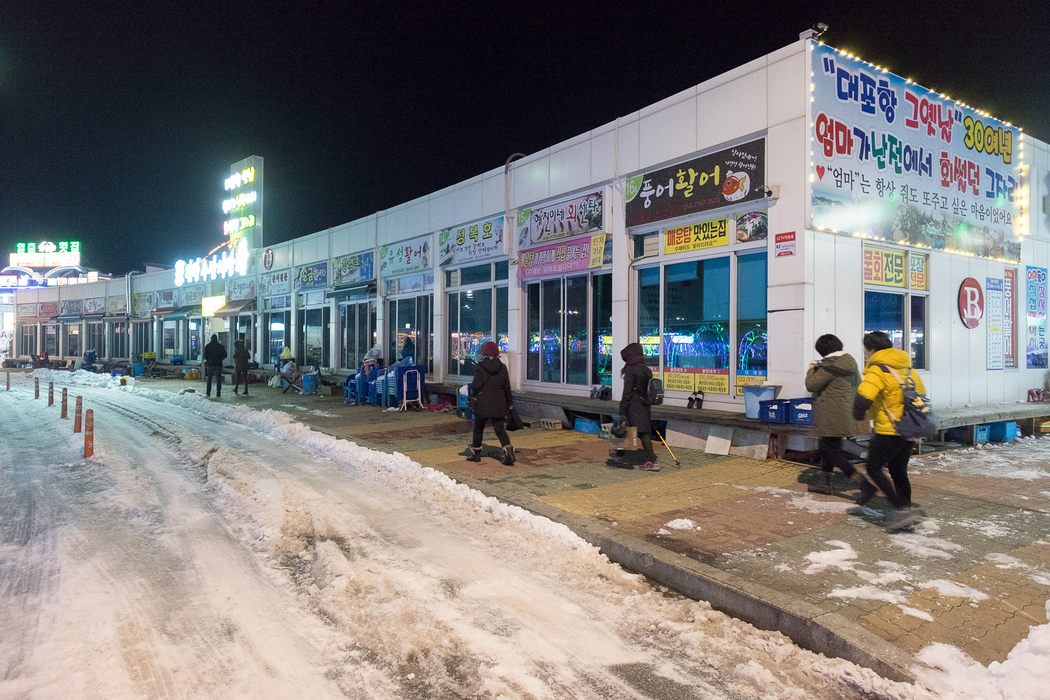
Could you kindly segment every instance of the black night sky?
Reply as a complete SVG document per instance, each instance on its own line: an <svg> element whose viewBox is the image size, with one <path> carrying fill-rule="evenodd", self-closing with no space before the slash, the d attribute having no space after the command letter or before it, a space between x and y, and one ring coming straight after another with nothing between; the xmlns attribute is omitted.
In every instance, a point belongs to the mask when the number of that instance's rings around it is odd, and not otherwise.
<svg viewBox="0 0 1050 700"><path fill-rule="evenodd" d="M830 25L824 41L1014 124L1044 141L1050 140L1050 3L1046 2L711 2L439 2L269 1L3 0L0 4L0 253L5 261L17 241L82 240L84 265L117 275L204 254L222 241L222 184L231 164L253 154L265 158L266 244L270 245L357 219L503 165L509 154L534 152L623 116L788 44L819 20Z"/></svg>

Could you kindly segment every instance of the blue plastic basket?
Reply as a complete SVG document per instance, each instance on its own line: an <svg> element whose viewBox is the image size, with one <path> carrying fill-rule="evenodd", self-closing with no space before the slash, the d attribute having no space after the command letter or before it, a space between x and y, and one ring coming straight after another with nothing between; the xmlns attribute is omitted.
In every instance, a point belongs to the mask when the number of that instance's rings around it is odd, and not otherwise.
<svg viewBox="0 0 1050 700"><path fill-rule="evenodd" d="M788 411L790 404L790 400L784 399L774 399L766 401L760 401L759 406L759 421L766 422L784 423L788 422Z"/></svg>
<svg viewBox="0 0 1050 700"><path fill-rule="evenodd" d="M789 423L800 424L812 424L813 400L809 397L799 398L789 399L790 403L788 414Z"/></svg>
<svg viewBox="0 0 1050 700"><path fill-rule="evenodd" d="M980 424L975 426L974 431L974 444L988 442L991 424Z"/></svg>
<svg viewBox="0 0 1050 700"><path fill-rule="evenodd" d="M1017 423L1012 421L1004 421L990 424L989 435L990 442L1009 442L1018 437L1019 431Z"/></svg>
<svg viewBox="0 0 1050 700"><path fill-rule="evenodd" d="M598 421L580 418L576 418L574 424L574 430L578 432L597 435L601 432L601 427Z"/></svg>

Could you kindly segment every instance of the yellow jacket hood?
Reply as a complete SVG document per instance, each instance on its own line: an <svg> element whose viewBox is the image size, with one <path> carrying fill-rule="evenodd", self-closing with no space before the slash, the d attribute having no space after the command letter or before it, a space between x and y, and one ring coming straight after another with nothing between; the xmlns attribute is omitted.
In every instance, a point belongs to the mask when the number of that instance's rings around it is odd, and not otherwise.
<svg viewBox="0 0 1050 700"><path fill-rule="evenodd" d="M876 434L896 435L895 423L903 411L903 394L901 383L906 383L909 377L914 381L916 391L925 394L925 388L917 373L911 367L911 360L909 354L901 350L891 348L874 352L867 360L863 379L859 385L854 403L854 417L861 421L866 416L874 420Z"/></svg>

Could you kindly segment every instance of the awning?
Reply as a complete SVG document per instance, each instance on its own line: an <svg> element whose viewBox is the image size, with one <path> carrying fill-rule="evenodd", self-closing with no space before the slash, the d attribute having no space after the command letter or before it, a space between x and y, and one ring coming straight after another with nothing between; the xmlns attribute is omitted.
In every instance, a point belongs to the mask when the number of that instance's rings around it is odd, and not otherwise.
<svg viewBox="0 0 1050 700"><path fill-rule="evenodd" d="M104 314L85 314L82 319L86 322L101 322L105 320Z"/></svg>
<svg viewBox="0 0 1050 700"><path fill-rule="evenodd" d="M326 293L326 299L342 300L363 298L376 293L376 282L370 282L342 287Z"/></svg>
<svg viewBox="0 0 1050 700"><path fill-rule="evenodd" d="M176 311L177 307L163 307L155 309L152 313L154 317L164 317Z"/></svg>
<svg viewBox="0 0 1050 700"><path fill-rule="evenodd" d="M201 316L201 308L202 308L200 304L179 307L176 311L167 315L164 319L165 321L182 320L192 316Z"/></svg>
<svg viewBox="0 0 1050 700"><path fill-rule="evenodd" d="M112 316L103 316L102 319L104 322L111 323L125 323L129 320L127 315L114 315Z"/></svg>
<svg viewBox="0 0 1050 700"><path fill-rule="evenodd" d="M39 324L37 323L46 324L53 322L53 317L21 317L17 319L17 323Z"/></svg>
<svg viewBox="0 0 1050 700"><path fill-rule="evenodd" d="M226 304L215 311L214 316L224 318L236 316L243 314L252 312L256 310L256 299L248 299L231 301Z"/></svg>
<svg viewBox="0 0 1050 700"><path fill-rule="evenodd" d="M58 323L79 323L82 317L78 314L72 314L70 315L62 315L55 317L54 321Z"/></svg>

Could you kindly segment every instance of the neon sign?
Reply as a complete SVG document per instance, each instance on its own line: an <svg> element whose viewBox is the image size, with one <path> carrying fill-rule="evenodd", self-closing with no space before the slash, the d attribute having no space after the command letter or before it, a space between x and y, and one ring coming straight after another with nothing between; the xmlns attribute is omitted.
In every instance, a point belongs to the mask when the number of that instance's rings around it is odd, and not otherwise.
<svg viewBox="0 0 1050 700"><path fill-rule="evenodd" d="M232 235L249 228L255 225L255 215L248 215L246 216L231 219L224 222L224 234L228 236Z"/></svg>
<svg viewBox="0 0 1050 700"><path fill-rule="evenodd" d="M248 167L236 173L225 180L225 189L230 190L237 189L243 185L254 182L255 178L255 167Z"/></svg>
<svg viewBox="0 0 1050 700"><path fill-rule="evenodd" d="M257 199L257 194L255 190L247 193L239 193L235 198L228 199L223 202L223 209L224 213L228 213L233 210L243 208L251 204L255 203Z"/></svg>
<svg viewBox="0 0 1050 700"><path fill-rule="evenodd" d="M75 266L80 264L80 241L62 241L56 242L44 241L39 243L29 242L20 242L16 244L16 252L10 255L10 265L19 267L32 268Z"/></svg>
<svg viewBox="0 0 1050 700"><path fill-rule="evenodd" d="M175 264L175 286L180 287L185 284L190 284L204 281L230 278L247 274L249 258L248 243L245 238L238 240L235 248L232 252L225 249L221 254L213 255L205 259L200 258L190 261L179 260Z"/></svg>

